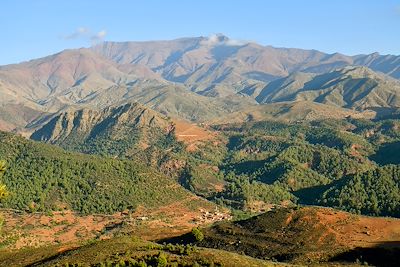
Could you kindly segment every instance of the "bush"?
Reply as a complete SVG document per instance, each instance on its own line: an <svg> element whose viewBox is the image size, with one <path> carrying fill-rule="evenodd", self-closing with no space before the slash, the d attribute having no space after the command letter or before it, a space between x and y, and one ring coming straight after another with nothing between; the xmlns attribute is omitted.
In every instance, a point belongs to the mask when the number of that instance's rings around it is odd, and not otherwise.
<svg viewBox="0 0 400 267"><path fill-rule="evenodd" d="M166 267L168 264L167 258L166 258L165 254L161 253L160 253L157 259L157 267Z"/></svg>
<svg viewBox="0 0 400 267"><path fill-rule="evenodd" d="M204 235L200 229L196 227L197 228L193 228L191 233L192 233L193 236L197 242L200 242L204 240Z"/></svg>

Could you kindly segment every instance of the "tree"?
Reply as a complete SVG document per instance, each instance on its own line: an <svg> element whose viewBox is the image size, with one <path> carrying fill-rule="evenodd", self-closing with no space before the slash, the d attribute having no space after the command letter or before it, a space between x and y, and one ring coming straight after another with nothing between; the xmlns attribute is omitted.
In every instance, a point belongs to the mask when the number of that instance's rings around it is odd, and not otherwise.
<svg viewBox="0 0 400 267"><path fill-rule="evenodd" d="M6 164L4 160L0 160L0 175L1 175L5 172L6 168Z"/></svg>
<svg viewBox="0 0 400 267"><path fill-rule="evenodd" d="M204 235L200 229L196 227L197 228L193 228L192 230L192 234L197 242L201 242L204 238Z"/></svg>
<svg viewBox="0 0 400 267"><path fill-rule="evenodd" d="M7 189L5 185L0 182L0 202L8 196L8 192ZM6 165L5 161L1 160L0 161L0 178L2 177L6 169Z"/></svg>
<svg viewBox="0 0 400 267"><path fill-rule="evenodd" d="M8 194L8 193L7 189L5 185L0 182L0 202L6 198ZM6 169L6 166L5 161L1 160L0 161L0 178L2 177ZM4 221L3 217L0 213L0 230L3 225Z"/></svg>
<svg viewBox="0 0 400 267"><path fill-rule="evenodd" d="M162 253L160 253L157 259L157 267L165 267L169 264L168 263L166 256Z"/></svg>

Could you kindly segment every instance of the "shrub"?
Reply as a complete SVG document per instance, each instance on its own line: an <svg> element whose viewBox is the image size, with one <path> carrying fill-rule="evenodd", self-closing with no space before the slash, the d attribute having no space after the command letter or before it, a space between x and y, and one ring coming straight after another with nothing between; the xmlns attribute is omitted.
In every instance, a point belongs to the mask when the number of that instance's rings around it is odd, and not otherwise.
<svg viewBox="0 0 400 267"><path fill-rule="evenodd" d="M196 227L197 228L193 228L191 233L192 233L193 236L197 242L200 242L204 240L204 235L200 229Z"/></svg>

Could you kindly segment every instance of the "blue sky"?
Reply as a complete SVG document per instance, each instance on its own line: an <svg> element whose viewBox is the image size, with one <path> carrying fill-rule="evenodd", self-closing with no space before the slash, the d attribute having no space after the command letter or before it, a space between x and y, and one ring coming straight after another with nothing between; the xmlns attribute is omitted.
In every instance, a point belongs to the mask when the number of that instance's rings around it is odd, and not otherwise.
<svg viewBox="0 0 400 267"><path fill-rule="evenodd" d="M67 48L87 47L102 40L115 41L156 40L195 36L206 36L216 33L222 33L232 38L281 47L313 48L326 52L339 52L352 55L362 53L379 52L383 54L400 54L400 0L234 0L167 0L127 1L119 0L107 1L95 0L89 1L79 0L54 1L46 0L2 0L1 4L0 27L1 32L0 53L0 65L18 62L51 54Z"/></svg>

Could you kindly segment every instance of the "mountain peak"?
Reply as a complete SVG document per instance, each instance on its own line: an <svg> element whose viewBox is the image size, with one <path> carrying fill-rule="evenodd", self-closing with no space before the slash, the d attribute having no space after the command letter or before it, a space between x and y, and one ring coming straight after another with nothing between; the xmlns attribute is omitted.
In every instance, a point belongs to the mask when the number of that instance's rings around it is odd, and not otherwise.
<svg viewBox="0 0 400 267"><path fill-rule="evenodd" d="M339 70L339 72L344 73L342 74L348 75L355 78L376 78L382 75L365 66L347 66Z"/></svg>
<svg viewBox="0 0 400 267"><path fill-rule="evenodd" d="M203 45L214 46L220 45L235 46L242 46L248 44L249 42L243 40L233 39L232 39L221 33L216 33L204 38L202 43Z"/></svg>
<svg viewBox="0 0 400 267"><path fill-rule="evenodd" d="M398 83L392 80L400 78L400 56L359 55L352 57L337 53L328 54L314 50L309 50L264 46L235 39L220 33L205 37L183 38L172 40L137 42L105 42L87 49L65 50L57 54L19 64L0 67L0 120L2 125L15 125L21 128L32 122L34 118L24 115L29 113L38 116L44 112L54 114L59 112L69 105L81 107L88 105L97 109L102 109L125 100L135 100L165 114L200 121L218 116L253 103L285 99L289 101L294 99L307 100L318 89L325 88L327 84L314 79L316 75L327 74L318 78L330 81L337 76L347 80L368 80L368 83ZM28 111L20 112L25 116L18 120L7 114L15 114L15 105L26 106ZM297 90L312 81L308 86L314 90L307 94ZM386 102L377 99L369 102L376 106L387 106ZM382 90L397 93L390 89L399 87L386 85ZM347 102L338 105L350 107L353 103ZM397 107L397 101L391 101L388 94L388 101ZM351 86L357 92L355 84L349 83L345 86ZM337 95L330 97L342 96L337 89ZM365 87L372 90L370 84ZM371 69L356 67L365 66Z"/></svg>

